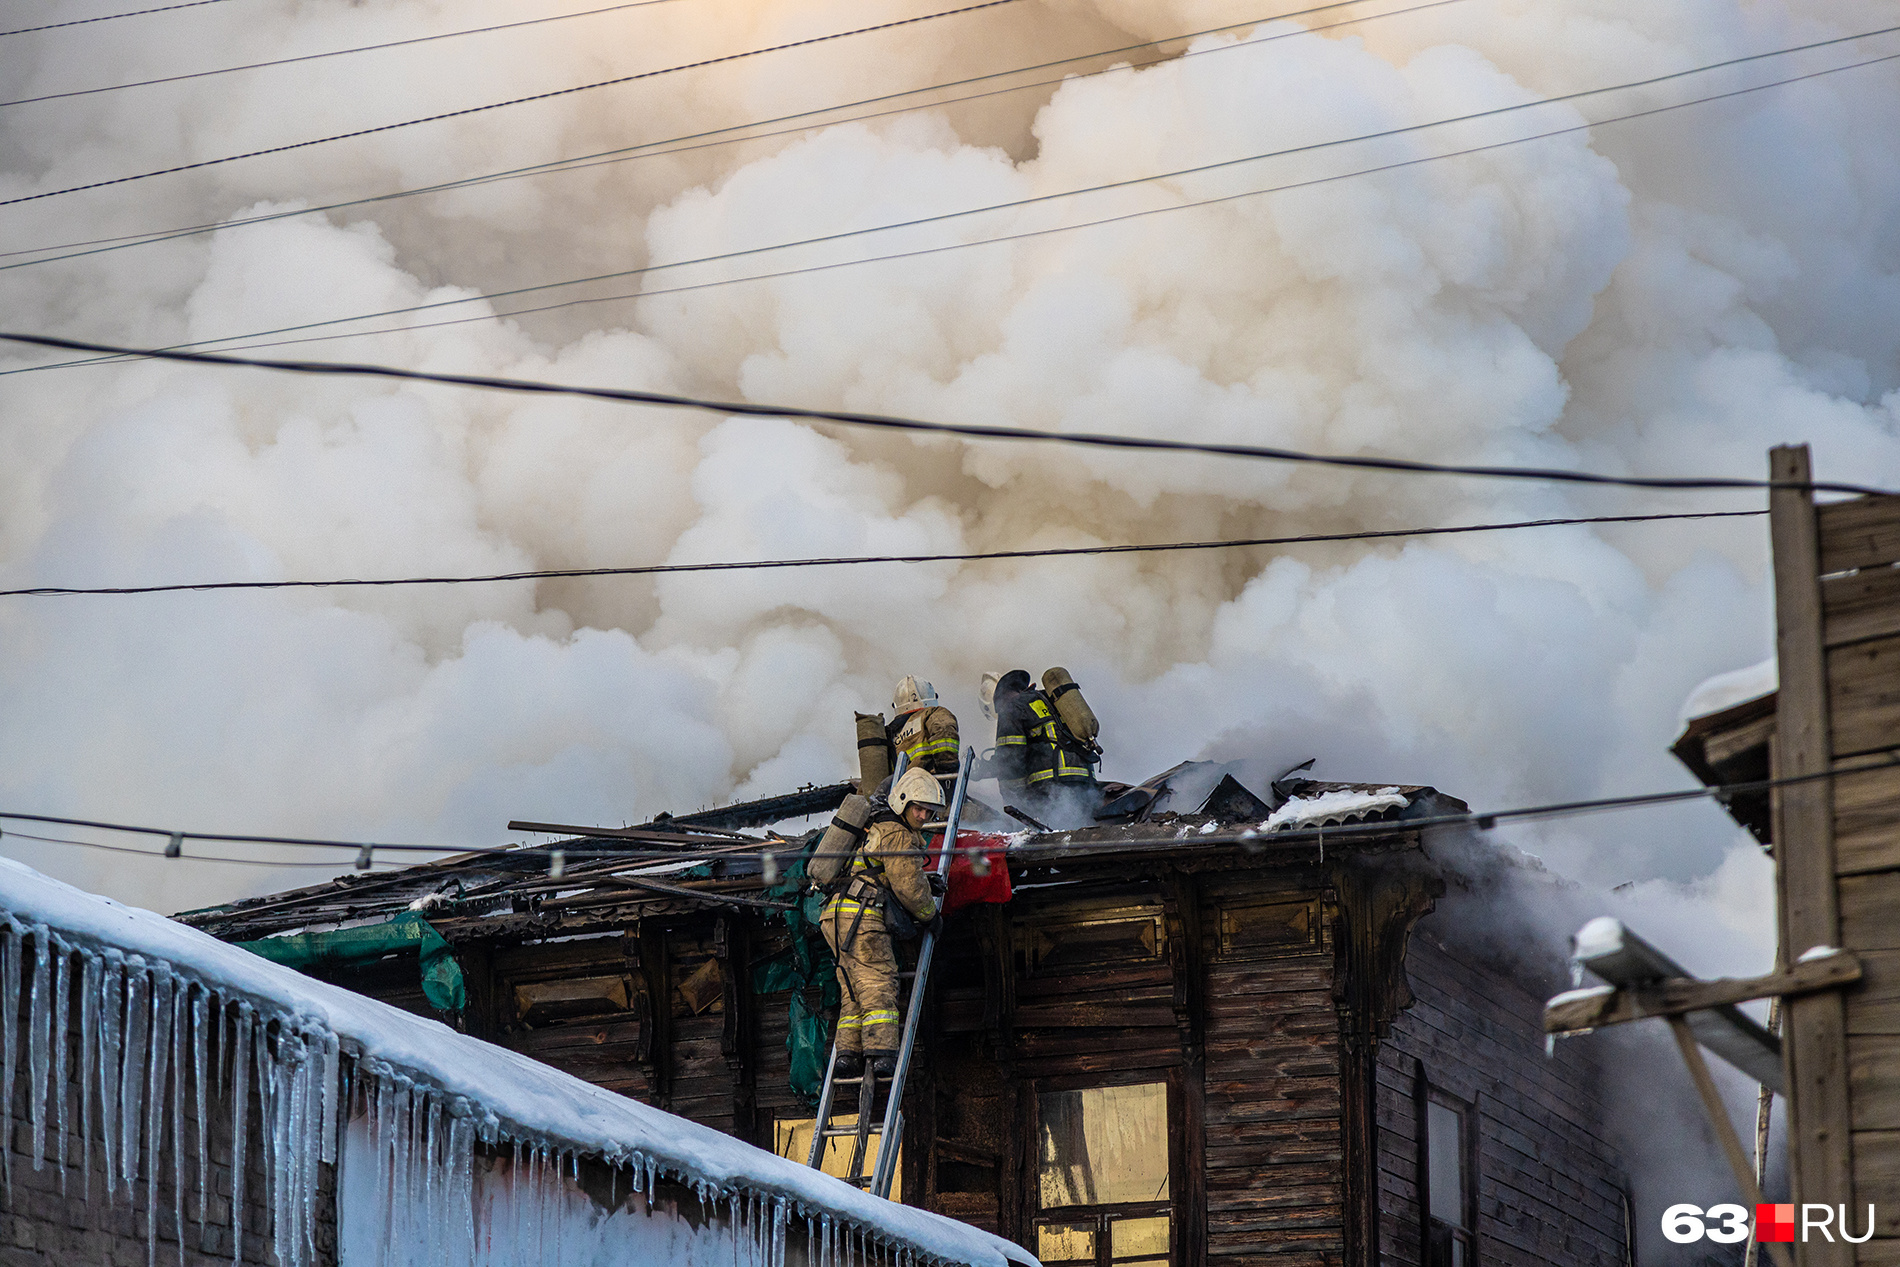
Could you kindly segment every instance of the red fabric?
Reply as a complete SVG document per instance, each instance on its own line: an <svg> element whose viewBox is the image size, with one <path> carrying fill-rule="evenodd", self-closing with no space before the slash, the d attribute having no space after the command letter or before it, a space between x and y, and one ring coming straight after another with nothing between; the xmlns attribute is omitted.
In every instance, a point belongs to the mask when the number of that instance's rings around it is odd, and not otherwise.
<svg viewBox="0 0 1900 1267"><path fill-rule="evenodd" d="M1008 903L1012 898L1012 889L1006 856L1007 840L1006 836L969 832L958 832L958 852L953 855L948 872L948 886L943 909L947 915L967 906L986 903ZM974 865L977 856L986 858L989 864L987 876L977 874ZM963 850L983 850L981 855Z"/></svg>

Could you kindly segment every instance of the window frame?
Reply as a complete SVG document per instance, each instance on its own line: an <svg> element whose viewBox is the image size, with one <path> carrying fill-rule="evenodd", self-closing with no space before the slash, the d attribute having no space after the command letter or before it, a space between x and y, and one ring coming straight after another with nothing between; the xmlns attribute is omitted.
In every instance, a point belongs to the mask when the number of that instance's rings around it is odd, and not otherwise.
<svg viewBox="0 0 1900 1267"><path fill-rule="evenodd" d="M1094 1267L1113 1267L1113 1223L1126 1219L1166 1216L1168 1220L1168 1247L1164 1261L1172 1265L1181 1262L1185 1171L1182 1087L1179 1068L1147 1068L1081 1075L1048 1076L1027 1081L1028 1119L1023 1154L1024 1225L1032 1254L1044 1225L1093 1223L1095 1239ZM1164 1088L1164 1124L1168 1138L1168 1198L1155 1201L1108 1203L1042 1208L1040 1191L1041 1096L1047 1093L1156 1084ZM1053 1260L1065 1264L1082 1264L1091 1260ZM1146 1263L1155 1259L1129 1260Z"/></svg>
<svg viewBox="0 0 1900 1267"><path fill-rule="evenodd" d="M1417 1195L1419 1214L1419 1261L1422 1267L1452 1267L1457 1258L1456 1248L1438 1249L1442 1246L1462 1247L1462 1261L1457 1267L1478 1267L1478 1196L1479 1161L1478 1144L1478 1103L1466 1100L1427 1079L1422 1060L1417 1062L1415 1071L1414 1106L1417 1158ZM1462 1191L1461 1226L1445 1222L1433 1214L1430 1117L1433 1104L1454 1114L1459 1122L1461 1138L1458 1159Z"/></svg>

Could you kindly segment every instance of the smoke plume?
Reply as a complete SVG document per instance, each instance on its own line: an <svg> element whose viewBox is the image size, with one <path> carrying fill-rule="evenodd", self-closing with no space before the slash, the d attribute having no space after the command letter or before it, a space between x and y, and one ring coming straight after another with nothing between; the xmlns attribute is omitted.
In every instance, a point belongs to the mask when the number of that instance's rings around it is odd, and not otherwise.
<svg viewBox="0 0 1900 1267"><path fill-rule="evenodd" d="M257 221L128 249L0 258L8 327L148 345L231 339L304 355L942 418L1469 462L1759 478L1771 443L1810 441L1822 476L1899 484L1900 78L1878 65L1583 131L1578 125L1894 51L1888 36L1570 102L1549 99L1880 26L1874 0L1462 1L1381 15L1361 6L1284 20L1235 0L1021 0L1017 3L391 131L0 208L11 252L203 224ZM1727 519L1300 548L414 588L0 600L0 806L197 829L489 846L511 818L611 824L840 777L854 762L852 710L883 710L901 673L933 680L979 742L982 671L1068 666L1105 722L1106 776L1137 780L1189 756L1299 762L1326 778L1431 784L1483 808L1684 786L1667 748L1695 683L1766 655L1772 634L1763 521ZM1752 495L1669 495L925 438L360 380L316 380L154 363L37 369L49 356L0 349L0 581L6 586L441 574L660 562L1077 546L1760 505ZM0 199L27 196L919 16L917 5L677 0L512 30L0 108ZM553 2L328 6L241 0L0 40L8 97L44 96L570 12ZM1739 972L1766 966L1764 863L1714 806L1695 805L1512 828L1512 841L1592 886L1635 881L1657 937L1698 967ZM11 838L6 849L66 879L165 911L323 876L323 872L143 860ZM284 213L730 127L1237 23L1225 32L817 119L762 140L718 136L571 170L293 216ZM818 238L828 241L509 297L500 292ZM18 27L96 16L76 0L18 7ZM459 300L375 322L241 336ZM1195 167L1205 171L1069 197L1052 195Z"/></svg>

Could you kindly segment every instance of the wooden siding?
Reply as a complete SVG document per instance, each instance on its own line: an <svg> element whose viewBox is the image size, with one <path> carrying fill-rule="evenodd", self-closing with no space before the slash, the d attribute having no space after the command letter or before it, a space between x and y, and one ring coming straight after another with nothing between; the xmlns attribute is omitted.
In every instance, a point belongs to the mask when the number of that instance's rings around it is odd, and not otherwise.
<svg viewBox="0 0 1900 1267"><path fill-rule="evenodd" d="M1225 1267L1338 1265L1345 1254L1340 1024L1333 997L1335 957L1330 929L1318 895L1278 894L1290 919L1273 919L1274 905L1261 895L1233 895L1215 901L1216 915L1207 926L1228 932L1215 941L1205 976L1204 1132L1208 1262Z"/></svg>
<svg viewBox="0 0 1900 1267"><path fill-rule="evenodd" d="M1823 767L1837 772L1826 803L1828 833L1786 837L1800 848L1830 849L1840 944L1862 956L1865 975L1861 985L1825 1002L1830 1023L1821 1041L1840 1045L1834 1058L1845 1065L1844 1090L1833 1090L1820 1114L1800 1057L1804 1054L1798 1011L1793 1079L1804 1134L1843 1127L1851 1133L1851 1147L1832 1150L1842 1165L1851 1164L1853 1212L1872 1202L1880 1209L1875 1238L1855 1251L1862 1264L1900 1261L1900 1209L1887 1199L1900 1179L1900 984L1900 936L1893 913L1900 910L1900 774L1887 751L1900 741L1900 566L1900 497L1863 497L1813 508L1816 558L1777 559L1777 581L1805 565L1819 580L1818 628L1805 631L1824 647L1825 679L1819 711L1827 735ZM1783 621L1800 626L1802 589L1777 598ZM1798 1200L1836 1200L1805 1174L1798 1177ZM1795 935L1783 949L1799 955L1809 938ZM1788 889L1795 871L1784 865L1784 901L1794 900ZM1785 759L1777 764L1778 775L1802 772ZM1801 704L1783 699L1783 714Z"/></svg>
<svg viewBox="0 0 1900 1267"><path fill-rule="evenodd" d="M1377 1061L1381 1259L1389 1267L1417 1267L1420 1262L1421 1202L1414 1083L1420 1062L1428 1083L1474 1106L1477 1199L1475 1260L1484 1267L1608 1267L1625 1262L1623 1177L1613 1162L1614 1153L1598 1132L1605 1115L1590 1054L1582 1044L1559 1044L1553 1058L1545 1059L1541 999L1496 970L1488 970L1434 939L1429 918L1410 944L1407 969L1415 1002L1395 1020Z"/></svg>

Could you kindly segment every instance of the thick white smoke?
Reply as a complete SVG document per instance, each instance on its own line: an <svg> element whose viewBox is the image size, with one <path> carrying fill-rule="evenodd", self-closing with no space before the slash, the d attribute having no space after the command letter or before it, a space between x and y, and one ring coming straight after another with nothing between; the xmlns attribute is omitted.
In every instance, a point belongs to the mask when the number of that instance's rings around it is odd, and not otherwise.
<svg viewBox="0 0 1900 1267"><path fill-rule="evenodd" d="M1456 2L1315 32L1236 1L1021 0L1016 4L443 122L1 208L9 251L292 210L717 128L1257 18L1262 22L1144 54L1144 65L954 106L299 217L0 272L8 327L160 345L475 297L391 323L438 322L645 288L652 297L285 348L290 353L970 420L1646 474L1761 475L1771 443L1811 441L1822 475L1898 483L1900 82L1888 65L1438 162L998 244L693 290L699 283L1024 234L1470 148L1892 51L1871 40L1646 89L569 291L483 300L498 291L940 215L1526 103L1881 25L1874 0ZM1318 762L1322 777L1430 783L1483 807L1684 786L1667 748L1690 687L1767 652L1771 623L1761 520L1723 520L1290 549L401 589L0 601L0 808L206 829L493 845L510 818L613 823L841 777L853 762L851 709L882 709L900 673L933 679L979 739L974 683L984 669L1070 667L1106 722L1107 775L1137 779L1191 755ZM24 372L0 377L0 582L14 586L421 574L875 552L914 553L1386 528L1558 515L1759 506L1754 496L1672 496L928 439L413 386L144 364ZM920 5L676 0L610 14L173 84L0 107L0 198L13 198L918 15ZM0 40L6 96L24 98L559 13L585 5L398 2L343 7L239 1ZM1512 828L1514 841L1593 885L1629 881L1657 936L1709 971L1760 968L1770 956L1760 858L1706 805ZM305 881L323 872L151 862L10 838L6 850L87 886L166 911ZM19 27L96 15L78 0L10 9ZM48 359L8 349L0 370Z"/></svg>

